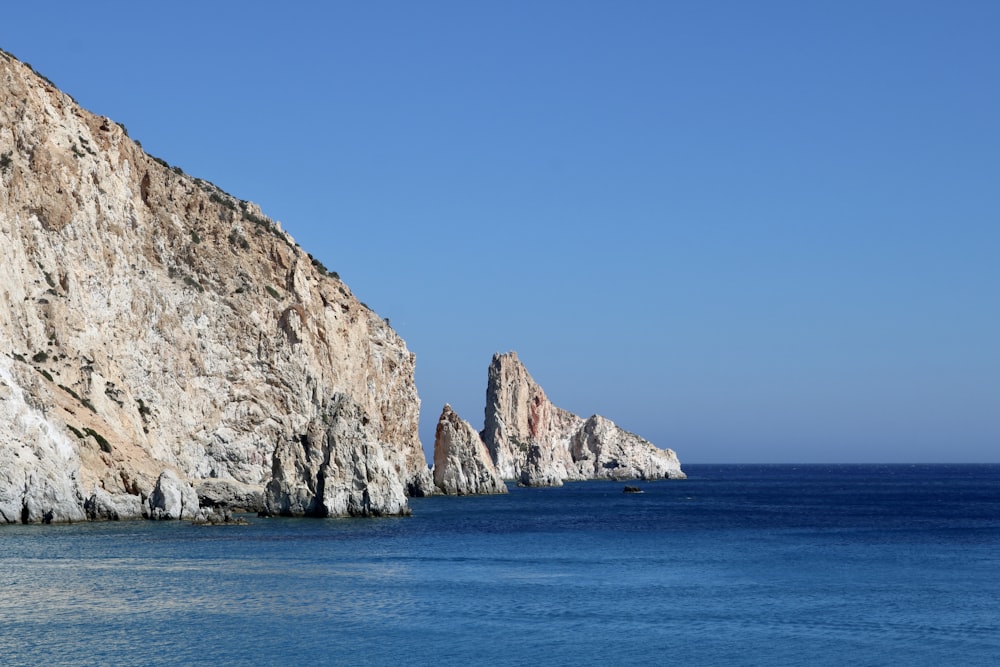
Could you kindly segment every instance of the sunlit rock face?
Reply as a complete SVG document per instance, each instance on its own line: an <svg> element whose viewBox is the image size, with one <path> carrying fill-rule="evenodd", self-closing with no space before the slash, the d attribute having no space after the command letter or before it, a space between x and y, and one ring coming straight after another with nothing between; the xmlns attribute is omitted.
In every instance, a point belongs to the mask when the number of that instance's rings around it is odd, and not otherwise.
<svg viewBox="0 0 1000 667"><path fill-rule="evenodd" d="M489 453L478 432L467 422L459 417L449 405L445 405L437 424L434 448L433 480L438 490L448 495L470 495L507 493L507 488L492 461Z"/></svg>
<svg viewBox="0 0 1000 667"><path fill-rule="evenodd" d="M572 458L578 472L589 479L613 479L617 480L640 479L646 480L684 478L679 461L674 451L670 449L660 449L644 439L617 426L614 422L599 415L594 415L587 419L579 430L572 436L570 445Z"/></svg>
<svg viewBox="0 0 1000 667"><path fill-rule="evenodd" d="M245 497L259 496L275 475L275 453L297 446L310 434L327 433L329 416L347 396L378 441L350 443L350 454L338 458L339 440L330 440L331 457L345 466L337 482L328 479L323 502L329 514L352 513L356 502L330 502L343 482L349 499L371 485L392 487L393 492L371 491L363 513L400 513L406 505L397 490L413 495L433 492L433 485L418 437L419 401L413 378L414 356L387 322L357 300L340 278L315 261L254 204L242 201L145 153L116 122L91 114L15 58L0 52L0 521L58 521L131 516L144 505L163 470L173 470L186 485L198 486L209 480L227 481ZM277 474L288 481L306 471L278 467Z"/></svg>
<svg viewBox="0 0 1000 667"><path fill-rule="evenodd" d="M265 490L265 507L268 514L312 517L405 515L409 513L404 486L391 463L391 447L381 442L379 424L368 417L364 409L347 395L340 394L333 398L321 420L314 421L307 433L297 440L281 442L276 449L273 460L273 477Z"/></svg>
<svg viewBox="0 0 1000 667"><path fill-rule="evenodd" d="M558 455L560 450L535 441L531 443L528 447L524 462L520 467L518 482L520 486L563 486L563 481L570 478L570 470L567 469L564 457Z"/></svg>
<svg viewBox="0 0 1000 667"><path fill-rule="evenodd" d="M570 480L599 479L672 479L685 477L675 453L669 449L660 449L638 436L621 429L609 420L598 415L585 419L552 405L542 389L532 378L514 352L494 355L489 368L484 428L482 438L500 475L528 486L554 486Z"/></svg>
<svg viewBox="0 0 1000 667"><path fill-rule="evenodd" d="M569 438L579 427L582 419L551 404L542 388L533 380L514 352L494 355L488 373L484 431L482 435L499 473L506 479L520 479L532 445L540 444L547 450L544 457L549 468L560 464L565 473L558 476L565 478L574 469L569 452Z"/></svg>
<svg viewBox="0 0 1000 667"><path fill-rule="evenodd" d="M192 486L182 480L172 471L166 470L158 477L155 487L146 502L147 508L145 514L150 518L158 520L185 519L193 519L197 517L199 512L199 503L198 498Z"/></svg>

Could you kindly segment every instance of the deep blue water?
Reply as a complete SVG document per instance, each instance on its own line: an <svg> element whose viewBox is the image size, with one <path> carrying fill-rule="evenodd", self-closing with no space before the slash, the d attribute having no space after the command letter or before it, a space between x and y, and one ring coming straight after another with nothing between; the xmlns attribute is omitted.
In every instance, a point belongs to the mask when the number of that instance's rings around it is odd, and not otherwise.
<svg viewBox="0 0 1000 667"><path fill-rule="evenodd" d="M245 527L199 527L177 521L0 527L0 664L87 665L469 665L846 665L1000 665L1000 466L685 466L689 480L641 484L645 494L623 495L621 483L589 482L552 489L517 489L502 497L414 499L411 518L368 520L252 519Z"/></svg>

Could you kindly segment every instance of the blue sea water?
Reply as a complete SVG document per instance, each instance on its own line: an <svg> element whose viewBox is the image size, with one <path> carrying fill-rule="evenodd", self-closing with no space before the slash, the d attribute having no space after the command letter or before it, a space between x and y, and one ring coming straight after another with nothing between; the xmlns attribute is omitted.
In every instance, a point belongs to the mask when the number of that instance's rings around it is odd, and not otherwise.
<svg viewBox="0 0 1000 667"><path fill-rule="evenodd" d="M370 520L257 519L247 526L201 527L178 521L0 527L0 665L527 665L1000 665L1000 465L730 466L689 465L687 481L641 483L644 493L623 495L621 483L587 482L554 489L511 489L509 496L413 499L414 517Z"/></svg>

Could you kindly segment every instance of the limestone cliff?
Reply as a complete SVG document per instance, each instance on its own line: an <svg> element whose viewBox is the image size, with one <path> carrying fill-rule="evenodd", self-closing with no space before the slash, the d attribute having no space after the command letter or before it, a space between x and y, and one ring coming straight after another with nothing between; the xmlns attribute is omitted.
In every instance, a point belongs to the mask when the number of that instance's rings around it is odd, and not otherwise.
<svg viewBox="0 0 1000 667"><path fill-rule="evenodd" d="M447 403L443 409L436 428L433 475L435 486L446 495L467 495L507 493L507 488L497 471L480 436L469 423L462 420Z"/></svg>
<svg viewBox="0 0 1000 667"><path fill-rule="evenodd" d="M317 421L297 442L286 441L279 444L274 453L272 471L273 476L265 491L265 509L272 514L326 517L331 516L371 516L409 514L409 510L402 486L377 482L394 477L391 448L381 442L380 424L368 418L363 408L346 395L336 395L330 403L321 423Z"/></svg>
<svg viewBox="0 0 1000 667"><path fill-rule="evenodd" d="M685 477L673 450L657 448L647 441L616 426L613 422L597 415L586 420L551 404L542 389L531 377L514 352L494 355L489 370L483 439L501 476L531 486L553 486L568 480L599 479L664 479Z"/></svg>
<svg viewBox="0 0 1000 667"><path fill-rule="evenodd" d="M0 522L129 517L148 502L163 471L172 469L187 485L238 490L244 498L260 498L266 484L279 477L269 501L287 509L318 502L326 513L401 513L405 507L404 493L423 494L434 489L417 433L419 401L413 378L414 356L387 322L357 300L344 283L307 254L254 204L242 201L145 153L116 122L91 114L15 58L0 51ZM314 472L335 464L338 468L318 497ZM370 421L355 439L341 437L351 419ZM296 489L294 499L281 498L282 489ZM318 451L324 458L318 468L311 459Z"/></svg>

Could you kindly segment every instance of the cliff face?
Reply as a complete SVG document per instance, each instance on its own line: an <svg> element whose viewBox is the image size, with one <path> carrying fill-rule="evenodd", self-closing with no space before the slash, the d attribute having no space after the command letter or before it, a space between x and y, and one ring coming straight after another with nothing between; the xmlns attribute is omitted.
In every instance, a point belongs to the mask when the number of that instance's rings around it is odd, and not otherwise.
<svg viewBox="0 0 1000 667"><path fill-rule="evenodd" d="M251 497L276 477L316 493L311 467L298 464L312 456L314 442L343 469L336 481L369 498L367 504L328 502L338 489L327 488L320 503L331 513L400 513L406 505L402 495L430 492L432 485L417 433L419 401L413 379L414 357L386 322L356 299L344 283L313 260L253 204L239 200L146 154L116 123L86 111L10 55L0 52L0 521L78 520L94 507L93 516L132 515L138 498L146 509L160 472L174 469L186 482L225 481ZM344 419L369 420L361 440L343 444ZM380 462L373 478L368 454L377 450ZM357 409L344 411L344 396Z"/></svg>
<svg viewBox="0 0 1000 667"><path fill-rule="evenodd" d="M449 405L445 405L436 428L433 475L435 486L443 493L453 495L496 494L507 492L507 488L492 461L489 453L480 436L469 423L461 419Z"/></svg>
<svg viewBox="0 0 1000 667"><path fill-rule="evenodd" d="M409 510L402 485L386 483L394 477L391 450L382 444L379 431L381 425L369 418L363 408L346 395L337 395L330 401L321 423L315 421L309 430L296 441L282 441L274 452L272 471L273 477L267 486L264 499L266 511L273 514L325 517L332 516L371 516L408 514Z"/></svg>
<svg viewBox="0 0 1000 667"><path fill-rule="evenodd" d="M519 479L532 445L541 442L550 452L545 452L543 458L552 461L551 465L558 461L567 469L567 475L572 475L569 439L582 422L580 418L551 404L541 387L533 380L514 352L494 355L489 368L483 438L500 474L506 479Z"/></svg>
<svg viewBox="0 0 1000 667"><path fill-rule="evenodd" d="M685 477L673 450L657 448L647 441L616 426L613 422L597 415L586 420L551 404L541 387L533 380L514 352L494 355L489 370L483 439L500 474L507 479L517 479L522 484L532 486L553 486L568 480L599 479L660 479Z"/></svg>

